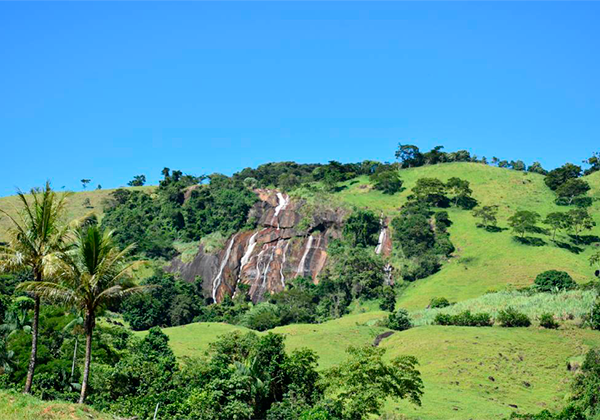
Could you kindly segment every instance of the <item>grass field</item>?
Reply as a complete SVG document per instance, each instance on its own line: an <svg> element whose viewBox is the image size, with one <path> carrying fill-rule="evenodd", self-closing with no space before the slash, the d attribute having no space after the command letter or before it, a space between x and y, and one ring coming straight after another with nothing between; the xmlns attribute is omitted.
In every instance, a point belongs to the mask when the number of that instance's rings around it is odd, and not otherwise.
<svg viewBox="0 0 600 420"><path fill-rule="evenodd" d="M5 420L63 420L67 419L72 420L105 420L114 419L114 417L106 414L102 414L88 407L75 404L55 401L48 402L44 402L34 397L24 395L19 393L15 393L4 391L0 391L0 419Z"/></svg>
<svg viewBox="0 0 600 420"><path fill-rule="evenodd" d="M566 368L568 360L581 358L590 347L600 346L600 332L578 329L545 330L536 327L526 328L485 328L422 326L402 332L398 332L381 342L388 359L400 355L414 355L419 359L421 372L425 385L425 394L422 408L416 408L408 404L388 404L386 410L402 413L412 419L432 420L437 419L497 419L515 410L509 404L516 405L518 411L538 411L544 408L558 408L563 403L572 375ZM312 348L319 356L319 368L324 369L344 361L347 346L370 345L376 336L387 329L375 325L376 321L386 316L386 312L369 312L347 316L321 324L312 325L288 325L270 331L286 335L286 348L290 351L303 347ZM234 330L249 331L245 328L213 323L199 323L164 329L177 356L201 356L218 336Z"/></svg>
<svg viewBox="0 0 600 420"><path fill-rule="evenodd" d="M547 245L538 247L523 245L515 241L509 229L494 233L476 227L476 220L469 211L449 208L448 212L453 223L449 230L457 251L441 271L425 279L419 280L410 285L399 299L400 305L412 310L426 307L432 296L443 296L452 301L461 301L479 296L489 291L509 290L531 284L538 273L549 269L566 270L579 282L589 281L593 272L587 261L595 246L582 246L582 251L577 254L556 245L545 235L532 235L542 239ZM476 163L451 163L401 170L400 174L406 190L393 196L385 195L371 188L368 178L364 177L346 182L347 188L336 194L338 198L354 206L367 208L393 216L397 213L418 178L435 177L444 181L453 176L468 180L473 190L473 196L482 205L499 205L499 227L507 228L506 219L518 210L535 210L544 217L552 211L567 211L569 207L561 207L554 204L554 193L544 184L542 175L498 168ZM600 199L600 172L584 178L593 186L589 196ZM599 225L588 234L600 235L600 202L596 201L590 211ZM567 242L568 238L561 234L556 236L558 242Z"/></svg>

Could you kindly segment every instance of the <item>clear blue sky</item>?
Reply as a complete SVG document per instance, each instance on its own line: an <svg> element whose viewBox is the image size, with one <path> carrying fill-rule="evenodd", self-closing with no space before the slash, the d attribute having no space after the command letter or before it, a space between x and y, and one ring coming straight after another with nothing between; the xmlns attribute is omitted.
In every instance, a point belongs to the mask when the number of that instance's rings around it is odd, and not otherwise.
<svg viewBox="0 0 600 420"><path fill-rule="evenodd" d="M244 3L3 3L0 7L0 195L13 194L15 187L28 188L51 178L54 186L80 189L79 179L91 177L93 186L113 187L125 184L134 174L145 174L154 184L164 166L195 174L218 172L230 174L245 167L273 161L324 162L334 159L346 162L368 159L391 160L398 142L416 143L424 150L441 143L448 150L465 148L478 155L539 161L550 168L567 161L579 163L600 147L600 3L405 3L292 3L288 2Z"/></svg>

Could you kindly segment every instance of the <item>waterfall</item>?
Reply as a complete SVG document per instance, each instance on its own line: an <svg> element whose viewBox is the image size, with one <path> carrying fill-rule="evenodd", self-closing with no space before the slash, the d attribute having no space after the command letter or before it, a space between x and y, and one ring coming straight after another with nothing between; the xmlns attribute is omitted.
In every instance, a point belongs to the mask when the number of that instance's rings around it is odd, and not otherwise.
<svg viewBox="0 0 600 420"><path fill-rule="evenodd" d="M278 192L276 195L278 200L278 204L275 209L274 215L271 221L271 225L273 225L276 221L277 225L277 229L279 229L279 223L278 216L280 212L286 208L289 203L290 199L289 196L285 197L282 193Z"/></svg>
<svg viewBox="0 0 600 420"><path fill-rule="evenodd" d="M375 252L376 254L380 254L383 248L384 243L386 239L387 231L387 230L384 226L380 232L377 247L376 245Z"/></svg>
<svg viewBox="0 0 600 420"><path fill-rule="evenodd" d="M222 282L222 277L223 271L228 261L236 238L239 234L235 234L231 239L226 251L224 258L221 263L218 274L213 281L213 285L212 296L214 303L217 303L216 295L219 288Z"/></svg>
<svg viewBox="0 0 600 420"><path fill-rule="evenodd" d="M256 245L256 238L260 231L257 231L250 237L247 246L247 248L243 256L240 261L240 274L241 276L241 271L244 266L247 265L251 257L251 255Z"/></svg>
<svg viewBox="0 0 600 420"><path fill-rule="evenodd" d="M307 256L311 248L314 238L311 234L308 238L307 244L304 252L297 269L297 275L301 276L304 275L304 268Z"/></svg>
<svg viewBox="0 0 600 420"><path fill-rule="evenodd" d="M280 280L283 288L285 289L285 278L283 273L284 265L286 261L286 256L290 242L289 240L288 240L285 247L283 251L282 261L280 267Z"/></svg>

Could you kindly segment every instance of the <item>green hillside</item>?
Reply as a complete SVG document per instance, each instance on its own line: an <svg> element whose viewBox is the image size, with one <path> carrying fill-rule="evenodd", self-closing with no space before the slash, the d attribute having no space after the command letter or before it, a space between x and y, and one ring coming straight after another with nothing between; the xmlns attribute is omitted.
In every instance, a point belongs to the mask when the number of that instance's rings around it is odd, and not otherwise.
<svg viewBox="0 0 600 420"><path fill-rule="evenodd" d="M100 219L104 214L102 202L116 189L102 189L100 190L92 190L79 192L71 194L68 198L66 210L68 220L78 219L86 215L91 212L95 213ZM15 195L0 198L0 209L4 210L12 216L16 214L16 208L20 208L20 199ZM0 241L4 238L5 232L11 225L10 220L4 215L0 213ZM129 189L150 191L155 187L151 186L143 187L125 187ZM89 199L89 203L85 202Z"/></svg>
<svg viewBox="0 0 600 420"><path fill-rule="evenodd" d="M112 419L115 417L100 413L86 406L55 401L45 402L33 397L11 392L4 391L0 391L0 418L3 420L63 420L67 419L74 420L105 420Z"/></svg>
<svg viewBox="0 0 600 420"><path fill-rule="evenodd" d="M399 355L414 355L418 357L425 386L425 391L422 408L415 408L409 404L389 405L386 410L397 411L414 419L498 419L515 410L509 404L517 405L518 411L538 411L544 408L559 408L564 401L572 375L567 369L567 361L582 357L589 348L600 346L600 332L580 329L546 330L535 328L483 328L424 326L393 334L379 344L387 350L386 357L390 359ZM270 331L285 335L287 351L303 347L312 348L319 356L319 368L324 369L339 363L345 359L345 349L350 345L358 346L372 343L375 337L386 330L374 324L386 314L382 312L369 312L362 314L351 315L321 324L298 324L275 328ZM240 327L214 323L197 323L183 326L164 329L177 356L201 356L218 336L236 330L249 331ZM136 333L142 337L146 332Z"/></svg>
<svg viewBox="0 0 600 420"><path fill-rule="evenodd" d="M542 238L547 245L539 247L523 245L515 241L510 230L494 233L476 227L476 220L470 212L451 207L447 209L453 224L449 229L452 240L457 250L454 257L439 272L428 278L416 281L407 288L400 298L400 305L410 309L424 308L433 296L444 296L454 302L478 296L490 290L496 291L525 286L531 283L537 274L548 269L564 270L570 273L575 280L582 282L590 279L592 272L587 261L594 247L583 245L583 251L577 254L553 244L547 235L529 235ZM544 217L552 211L568 211L568 207L554 205L555 194L545 185L543 175L505 169L474 163L450 163L400 170L405 189L402 193L391 196L372 189L367 176L346 182L347 188L336 194L340 199L352 205L383 212L392 217L406 201L406 197L418 178L434 177L445 181L451 177L458 177L469 181L473 190L473 197L482 205L499 205L499 227L507 228L506 219L518 210L536 211ZM600 199L600 172L584 178L593 186L589 195ZM600 202L596 201L589 211L599 225L588 234L600 235ZM557 235L557 241L568 242L564 235Z"/></svg>

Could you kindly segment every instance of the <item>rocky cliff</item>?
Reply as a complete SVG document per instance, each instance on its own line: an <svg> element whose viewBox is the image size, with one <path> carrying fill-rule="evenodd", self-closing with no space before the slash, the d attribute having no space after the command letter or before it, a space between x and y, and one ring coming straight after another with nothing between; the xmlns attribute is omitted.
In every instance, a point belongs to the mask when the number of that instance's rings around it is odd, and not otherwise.
<svg viewBox="0 0 600 420"><path fill-rule="evenodd" d="M184 280L192 281L198 276L202 276L204 288L217 303L226 295L234 295L239 284L250 285L250 295L253 301L261 301L266 293L282 291L287 281L299 276L311 276L315 282L327 259L327 246L330 240L340 236L344 213L341 209L321 209L309 215L302 211L306 203L301 200L293 200L287 195L279 192L267 190L257 190L259 200L254 206L247 217L258 221L256 230L236 233L228 239L223 250L212 254L207 252L201 247L193 260L187 264L176 258L167 269L180 274Z"/></svg>

